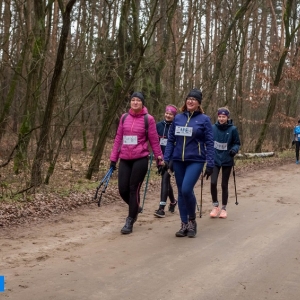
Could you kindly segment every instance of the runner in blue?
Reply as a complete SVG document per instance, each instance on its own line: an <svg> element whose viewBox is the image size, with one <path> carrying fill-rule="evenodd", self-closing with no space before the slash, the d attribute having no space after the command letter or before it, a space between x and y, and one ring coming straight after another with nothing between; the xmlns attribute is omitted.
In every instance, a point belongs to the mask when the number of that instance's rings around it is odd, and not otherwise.
<svg viewBox="0 0 300 300"><path fill-rule="evenodd" d="M211 122L209 117L205 115L201 106L202 97L202 93L199 89L194 89L189 92L181 109L181 113L176 115L170 129L164 157L165 165L167 168L169 161L173 159L173 166L178 192L178 205L181 222L181 229L175 233L176 237L195 237L197 232L196 213L196 199L193 189L203 169L204 164L207 162L206 170L204 174L207 180L213 171L214 163L213 135Z"/></svg>
<svg viewBox="0 0 300 300"><path fill-rule="evenodd" d="M294 127L294 129L293 134L294 132L294 138L292 143L293 145L295 144L296 163L297 164L299 164L299 150L300 134L300 120L298 120L298 125Z"/></svg>

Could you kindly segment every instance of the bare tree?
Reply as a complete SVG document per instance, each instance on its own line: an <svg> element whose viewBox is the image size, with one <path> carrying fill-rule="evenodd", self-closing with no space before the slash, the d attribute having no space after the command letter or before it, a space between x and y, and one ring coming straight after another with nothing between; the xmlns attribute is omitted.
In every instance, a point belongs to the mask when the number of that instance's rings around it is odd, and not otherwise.
<svg viewBox="0 0 300 300"><path fill-rule="evenodd" d="M64 62L64 57L68 35L70 30L71 16L72 9L76 1L77 0L69 0L65 8L64 7L62 1L59 2L63 17L63 23L60 40L57 53L57 57L51 84L48 97L47 104L42 125L40 136L38 141L36 153L33 164L31 172L31 186L39 186L42 182L42 165L44 160L50 127L54 106L57 100L57 92L59 85L61 75Z"/></svg>
<svg viewBox="0 0 300 300"><path fill-rule="evenodd" d="M285 35L285 42L279 54L278 61L277 69L275 75L274 81L272 87L275 91L271 93L270 97L270 101L268 107L266 115L262 128L260 132L259 138L256 144L255 149L256 152L261 152L263 144L275 110L279 94L275 89L278 88L282 78L281 78L286 58L288 54L289 48L292 40L300 27L300 23L294 27L290 33L290 22L292 7L294 0L287 0L285 6L284 10L283 15L284 28L283 28Z"/></svg>

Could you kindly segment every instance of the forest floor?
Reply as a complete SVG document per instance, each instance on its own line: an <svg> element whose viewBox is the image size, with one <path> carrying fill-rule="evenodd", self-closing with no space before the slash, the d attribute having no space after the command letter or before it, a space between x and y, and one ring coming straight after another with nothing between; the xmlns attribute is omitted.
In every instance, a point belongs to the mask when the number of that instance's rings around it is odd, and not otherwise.
<svg viewBox="0 0 300 300"><path fill-rule="evenodd" d="M144 209L134 227L133 233L127 236L120 234L127 212L126 205L121 201L116 188L116 173L103 196L102 204L99 208L93 198L101 174L90 182L85 180L82 171L88 162L81 157L71 164L62 163L54 176L58 187L38 191L32 198L20 202L0 201L0 275L5 275L5 292L0 294L0 299L62 299L99 299L103 300L130 299L134 300L183 299L191 300L212 299L296 299L300 293L299 279L300 273L300 239L299 235L300 221L300 166L295 164L292 158L269 158L249 160L245 163L237 161L236 172L236 185L239 205L235 205L234 183L231 177L228 219L210 219L211 200L208 181L204 181L202 218L197 217L198 233L195 239L175 238L175 232L181 227L177 207L174 215L167 211L165 219L158 219L153 214L159 203L160 179L152 169ZM201 189L199 181L194 189L199 205Z"/></svg>

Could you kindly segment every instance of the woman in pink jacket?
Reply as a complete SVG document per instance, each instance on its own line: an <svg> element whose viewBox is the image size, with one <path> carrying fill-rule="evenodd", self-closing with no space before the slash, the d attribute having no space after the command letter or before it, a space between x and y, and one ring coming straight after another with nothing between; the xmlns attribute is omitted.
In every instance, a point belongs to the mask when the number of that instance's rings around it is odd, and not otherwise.
<svg viewBox="0 0 300 300"><path fill-rule="evenodd" d="M124 226L121 230L121 234L128 234L132 232L133 224L137 220L137 216L140 211L140 190L148 169L148 158L149 154L148 145L148 139L155 156L158 162L158 168L162 168L162 152L159 144L159 140L156 128L156 123L154 117L149 114L144 104L144 97L142 93L138 92L134 92L131 96L130 107L128 114L123 114L120 120L112 151L110 156L111 166L116 170L116 164L120 158L118 174L118 186L120 195L124 201L129 205L129 212Z"/></svg>

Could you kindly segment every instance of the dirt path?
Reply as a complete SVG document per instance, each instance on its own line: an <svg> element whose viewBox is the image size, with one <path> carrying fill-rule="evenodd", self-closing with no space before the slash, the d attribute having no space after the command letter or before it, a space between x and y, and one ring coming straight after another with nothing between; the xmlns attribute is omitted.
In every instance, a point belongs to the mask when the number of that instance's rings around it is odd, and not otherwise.
<svg viewBox="0 0 300 300"><path fill-rule="evenodd" d="M0 229L0 274L5 275L6 289L4 293L0 293L0 299L46 300L50 299L69 300L116 300L122 299L141 300L169 300L252 299L298 299L300 294L300 184L300 167L293 164L253 172L237 176L238 195L239 205L235 206L233 179L230 188L230 200L227 219L210 219L208 213L211 207L208 182L204 182L203 199L203 217L197 218L198 232L196 239L174 237L180 225L178 211L172 216L169 212L165 219L157 219L152 214L158 203L158 194L148 195L144 212L139 217L132 235L124 236L119 233L126 215L126 206L120 203L100 208L96 207L84 208L69 214L64 214L38 225L24 228ZM198 199L200 195L200 182L195 190Z"/></svg>

